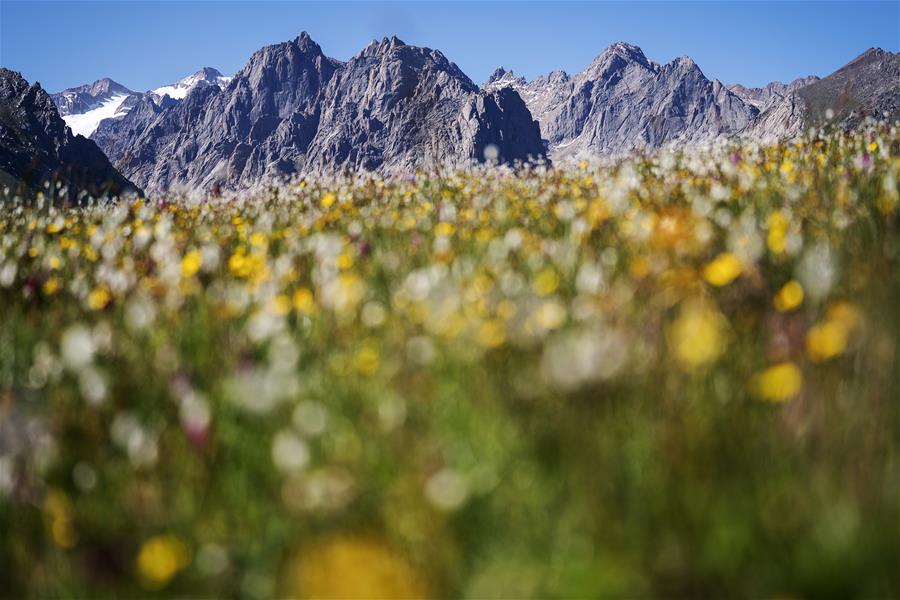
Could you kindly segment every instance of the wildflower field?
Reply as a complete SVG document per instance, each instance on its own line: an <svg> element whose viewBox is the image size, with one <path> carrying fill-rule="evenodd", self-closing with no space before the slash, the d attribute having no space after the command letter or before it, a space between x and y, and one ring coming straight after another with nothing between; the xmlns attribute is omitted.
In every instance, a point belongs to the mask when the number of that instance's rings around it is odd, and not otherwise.
<svg viewBox="0 0 900 600"><path fill-rule="evenodd" d="M900 239L897 184L900 177L900 129L871 122L855 133L811 134L800 141L771 146L722 142L705 150L665 151L612 163L511 171L493 167L385 179L364 175L314 180L216 198L164 197L77 208L4 200L0 213L0 592L5 597L579 597L886 597L900 595Z"/></svg>

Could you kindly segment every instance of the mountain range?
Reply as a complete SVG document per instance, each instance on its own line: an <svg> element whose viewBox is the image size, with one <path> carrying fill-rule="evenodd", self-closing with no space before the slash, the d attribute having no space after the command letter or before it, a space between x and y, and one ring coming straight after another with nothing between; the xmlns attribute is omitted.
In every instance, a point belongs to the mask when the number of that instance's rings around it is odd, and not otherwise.
<svg viewBox="0 0 900 600"><path fill-rule="evenodd" d="M511 90L488 92L480 90L457 66L436 50L411 46L394 37L375 42L345 63L329 57L305 32L295 39L258 50L224 88L210 86L192 91L183 101L166 106L147 96L123 117L103 121L92 137L116 165L146 189L167 189L174 185L244 187L269 177L286 177L301 172L347 170L409 170L438 163L460 165L483 158L486 147L494 145L501 161L525 160L545 154L539 128L518 94Z"/></svg>
<svg viewBox="0 0 900 600"><path fill-rule="evenodd" d="M655 148L670 142L697 142L724 134L735 134L746 128L760 112L757 107L742 99L719 82L708 80L690 57L680 57L665 65L660 65L647 59L640 48L626 43L617 43L607 48L582 71L571 76L563 71L556 71L528 82L499 68L484 85L485 89L511 88L519 92L538 122L554 159L602 154L618 154L646 148Z"/></svg>
<svg viewBox="0 0 900 600"><path fill-rule="evenodd" d="M101 122L106 119L122 117L144 98L149 98L161 105L171 100L181 100L193 89L212 85L223 87L231 80L215 69L206 67L174 83L144 92L135 92L108 78L104 78L89 84L63 90L50 96L58 108L61 116L74 133L89 137L94 133Z"/></svg>
<svg viewBox="0 0 900 600"><path fill-rule="evenodd" d="M439 164L457 166L492 158L509 163L540 158L557 161L602 155L618 155L669 144L697 144L725 135L768 140L794 136L813 125L854 126L866 115L900 117L900 54L872 48L826 78L808 77L755 89L707 78L693 59L683 56L662 65L652 61L636 46L622 42L609 46L576 75L557 70L530 81L500 67L480 87L438 50L408 45L395 37L376 40L346 62L331 58L304 32L298 38L259 49L232 78L208 67L176 83L140 93L107 79L51 95L59 114L75 134L88 135L123 174L147 191L164 191L175 186L243 188L270 178L281 178L300 173L369 170L406 172Z"/></svg>

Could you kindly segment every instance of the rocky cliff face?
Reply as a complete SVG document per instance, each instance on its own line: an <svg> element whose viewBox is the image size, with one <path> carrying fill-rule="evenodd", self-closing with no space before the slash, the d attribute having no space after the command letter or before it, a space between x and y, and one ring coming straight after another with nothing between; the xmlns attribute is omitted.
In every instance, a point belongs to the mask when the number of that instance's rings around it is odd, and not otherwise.
<svg viewBox="0 0 900 600"><path fill-rule="evenodd" d="M67 89L55 94L51 94L51 98L57 107L60 116L64 117L75 114L81 114L95 109L115 97L123 95L127 96L134 93L124 86L108 78L103 78L93 83Z"/></svg>
<svg viewBox="0 0 900 600"><path fill-rule="evenodd" d="M797 94L806 105L811 123L818 124L828 120L840 123L843 127L851 127L867 116L897 118L900 114L900 53L893 53L877 48L872 48L829 76L800 89Z"/></svg>
<svg viewBox="0 0 900 600"><path fill-rule="evenodd" d="M734 133L746 127L758 113L758 109L742 100L717 81L709 81L691 58L682 57L662 66L648 60L638 46L618 42L606 49L584 70L572 77L559 70L529 82L498 70L484 88L510 87L519 91L531 112L540 123L543 136L547 139L552 157L561 158L603 154L615 154L656 147L675 141L689 143L702 141L723 134Z"/></svg>
<svg viewBox="0 0 900 600"><path fill-rule="evenodd" d="M761 113L769 109L800 89L819 80L818 76L809 76L796 79L787 84L780 82L772 82L762 88L748 88L738 84L731 84L726 87L743 100L757 107Z"/></svg>
<svg viewBox="0 0 900 600"><path fill-rule="evenodd" d="M822 79L809 78L795 82L799 84L782 97L776 100L751 123L742 133L749 137L766 141L795 136L808 127L824 125L851 128L857 125L866 117L895 119L900 118L900 53L892 53L873 47L834 73Z"/></svg>
<svg viewBox="0 0 900 600"><path fill-rule="evenodd" d="M290 174L297 170L317 129L323 88L340 66L339 62L324 56L319 46L305 34L292 41L264 48L255 53L246 66L236 74L224 90L214 86L197 87L180 102L168 106L158 105L148 97L123 119L105 122L94 138L115 164L148 189L163 190L178 184L206 188L218 183L230 187L242 187L269 175Z"/></svg>
<svg viewBox="0 0 900 600"><path fill-rule="evenodd" d="M349 168L377 169L383 167L408 170L424 164L461 163L483 158L486 147L491 144L497 147L500 161L524 160L543 154L538 127L515 92L484 93L454 64L438 51L406 45L395 37L371 44L342 67L325 91L320 126L308 153L308 165L316 169Z"/></svg>
<svg viewBox="0 0 900 600"><path fill-rule="evenodd" d="M74 136L60 116L52 99L37 83L31 85L18 73L0 67L0 179L3 186L10 187L14 193L25 194L40 190L45 182L60 183L68 188L68 200L76 200L81 190L95 197L120 194L136 188L116 171L95 143L81 136Z"/></svg>
<svg viewBox="0 0 900 600"><path fill-rule="evenodd" d="M260 49L222 91L213 86L193 90L181 103L166 107L147 99L123 118L104 122L94 137L115 164L148 189L163 190L178 184L206 188L218 183L227 187L245 187L268 177L288 176L301 171L326 171L340 169L409 169L418 166L483 158L486 146L496 145L501 160L513 161L544 153L538 127L515 92L484 93L438 51L410 46L393 37L372 44L345 64L324 55L320 47L305 33L294 40Z"/></svg>

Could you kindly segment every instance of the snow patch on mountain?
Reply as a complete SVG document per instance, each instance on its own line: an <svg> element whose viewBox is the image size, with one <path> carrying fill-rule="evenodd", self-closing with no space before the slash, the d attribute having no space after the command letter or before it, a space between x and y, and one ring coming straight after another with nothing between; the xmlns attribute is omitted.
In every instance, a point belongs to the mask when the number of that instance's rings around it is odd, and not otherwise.
<svg viewBox="0 0 900 600"><path fill-rule="evenodd" d="M96 130L102 120L122 116L128 112L128 108L121 107L125 100L130 95L126 94L118 94L105 101L98 107L84 113L67 115L63 117L64 121L71 129L73 134L88 137Z"/></svg>
<svg viewBox="0 0 900 600"><path fill-rule="evenodd" d="M171 98L176 100L180 100L185 98L191 90L200 85L215 85L224 89L233 78L224 76L217 70L207 67L172 84L153 89L149 93L158 100L167 95Z"/></svg>

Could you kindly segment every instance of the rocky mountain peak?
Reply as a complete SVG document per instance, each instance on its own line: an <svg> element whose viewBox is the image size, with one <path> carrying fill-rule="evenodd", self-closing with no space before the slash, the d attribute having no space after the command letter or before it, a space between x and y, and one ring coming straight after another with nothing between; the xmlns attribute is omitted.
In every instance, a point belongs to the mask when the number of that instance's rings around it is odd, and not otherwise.
<svg viewBox="0 0 900 600"><path fill-rule="evenodd" d="M596 57L580 75L592 79L605 79L610 77L614 74L632 66L654 71L655 67L646 57L641 49L634 45L623 42L617 42L608 47Z"/></svg>
<svg viewBox="0 0 900 600"><path fill-rule="evenodd" d="M223 77L222 73L216 69L211 67L203 67L192 75L191 77L195 79L210 80L214 80L218 78Z"/></svg>
<svg viewBox="0 0 900 600"><path fill-rule="evenodd" d="M91 96L98 96L106 94L128 94L133 93L128 88L108 78L102 78L92 83L87 91ZM80 90L86 86L82 86L82 88L75 88Z"/></svg>
<svg viewBox="0 0 900 600"><path fill-rule="evenodd" d="M501 80L508 75L512 75L512 72L507 70L501 66L495 69L489 77L485 84L493 83Z"/></svg>
<svg viewBox="0 0 900 600"><path fill-rule="evenodd" d="M623 58L631 62L635 62L647 65L649 62L643 52L638 46L624 42L616 42L609 46L595 58L595 61L604 60L610 57L615 56Z"/></svg>
<svg viewBox="0 0 900 600"><path fill-rule="evenodd" d="M570 77L566 71L562 70L555 70L550 72L547 76L548 81L555 84L569 82Z"/></svg>
<svg viewBox="0 0 900 600"><path fill-rule="evenodd" d="M321 47L304 32L300 36L290 41L284 42L263 47L252 55L246 65L234 77L239 79L255 72L275 67L280 64L282 69L291 65L297 65L324 57Z"/></svg>
<svg viewBox="0 0 900 600"><path fill-rule="evenodd" d="M526 84L527 83L524 77L518 77L511 71L507 70L501 66L496 69L481 87L486 90L493 90L500 89L504 87L511 87L515 88Z"/></svg>
<svg viewBox="0 0 900 600"><path fill-rule="evenodd" d="M293 40L293 44L299 48L302 52L317 55L322 55L323 53L321 48L318 43L315 42L308 33L304 29L298 37Z"/></svg>
<svg viewBox="0 0 900 600"><path fill-rule="evenodd" d="M385 38L376 45L371 44L360 53L343 65L341 78L355 79L363 73L377 69L388 77L379 78L378 85L383 86L390 95L403 96L409 93L431 74L438 75L438 85L460 85L468 91L475 91L477 87L459 67L438 50L406 44L397 37ZM348 73L355 74L348 77Z"/></svg>
<svg viewBox="0 0 900 600"><path fill-rule="evenodd" d="M837 71L852 70L866 64L892 58L895 54L878 47L872 47L861 54Z"/></svg>
<svg viewBox="0 0 900 600"><path fill-rule="evenodd" d="M662 68L685 74L695 72L702 76L703 76L702 72L694 60L690 56L684 55L676 58Z"/></svg>
<svg viewBox="0 0 900 600"><path fill-rule="evenodd" d="M51 96L61 115L65 118L69 115L80 114L96 109L115 98L122 99L134 93L124 86L108 78L103 78L89 84L66 89Z"/></svg>

